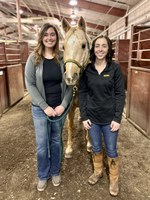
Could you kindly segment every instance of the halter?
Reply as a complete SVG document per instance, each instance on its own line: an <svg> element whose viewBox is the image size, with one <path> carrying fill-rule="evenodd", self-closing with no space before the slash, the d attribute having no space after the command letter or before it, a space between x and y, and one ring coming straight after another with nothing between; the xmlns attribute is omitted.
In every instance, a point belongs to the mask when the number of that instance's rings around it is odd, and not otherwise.
<svg viewBox="0 0 150 200"><path fill-rule="evenodd" d="M79 69L82 69L82 67L85 68L89 61L89 60L88 56L86 60L84 64L83 62L83 65L82 65L77 61L73 59L67 59L64 64L65 67L67 63L72 63L76 64ZM89 48L87 49L91 50ZM89 46L89 44L87 45Z"/></svg>
<svg viewBox="0 0 150 200"><path fill-rule="evenodd" d="M80 68L81 70L82 66L81 67L80 63L73 59L70 59L66 60L67 61L63 64L66 65L68 63L73 63L77 65L79 69Z"/></svg>

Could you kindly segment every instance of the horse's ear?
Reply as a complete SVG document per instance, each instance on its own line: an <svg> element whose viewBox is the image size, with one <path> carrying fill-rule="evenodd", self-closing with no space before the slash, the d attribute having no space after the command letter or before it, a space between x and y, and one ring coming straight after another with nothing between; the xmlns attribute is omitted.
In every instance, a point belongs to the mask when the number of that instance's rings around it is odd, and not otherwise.
<svg viewBox="0 0 150 200"><path fill-rule="evenodd" d="M68 21L64 18L63 18L61 22L61 25L64 31L67 32L68 32L69 28L70 30L70 25Z"/></svg>
<svg viewBox="0 0 150 200"><path fill-rule="evenodd" d="M83 17L82 18L82 15L78 21L78 27L82 28L85 32L86 30L86 23Z"/></svg>

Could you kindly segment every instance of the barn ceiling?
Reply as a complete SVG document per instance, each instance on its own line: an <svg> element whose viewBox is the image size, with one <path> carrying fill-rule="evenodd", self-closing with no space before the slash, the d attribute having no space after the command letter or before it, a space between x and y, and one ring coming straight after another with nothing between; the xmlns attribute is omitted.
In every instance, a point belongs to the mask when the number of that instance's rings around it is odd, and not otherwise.
<svg viewBox="0 0 150 200"><path fill-rule="evenodd" d="M21 30L22 40L29 41L36 40L36 35L38 31L40 26L46 22L52 23L56 25L62 37L64 36L60 26L61 18L65 17L70 23L72 20L70 16L73 11L76 15L75 22L79 19L80 16L84 17L87 24L87 33L91 38L95 37L100 34L103 30L107 29L110 25L123 16L128 13L130 9L140 2L142 0L77 0L77 5L73 6L69 5L69 0L6 0L0 0L0 16L1 20L0 29L0 36L1 40L18 40L18 23L16 2L19 2L22 14L20 14L21 20Z"/></svg>

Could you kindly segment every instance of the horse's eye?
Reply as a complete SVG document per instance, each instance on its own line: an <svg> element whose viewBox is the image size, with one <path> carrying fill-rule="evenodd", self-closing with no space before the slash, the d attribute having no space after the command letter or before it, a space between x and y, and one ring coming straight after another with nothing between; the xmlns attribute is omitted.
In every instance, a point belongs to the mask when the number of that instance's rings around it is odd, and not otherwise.
<svg viewBox="0 0 150 200"><path fill-rule="evenodd" d="M63 44L62 49L64 50L65 49Z"/></svg>
<svg viewBox="0 0 150 200"><path fill-rule="evenodd" d="M87 46L85 44L82 44L82 49L83 49Z"/></svg>

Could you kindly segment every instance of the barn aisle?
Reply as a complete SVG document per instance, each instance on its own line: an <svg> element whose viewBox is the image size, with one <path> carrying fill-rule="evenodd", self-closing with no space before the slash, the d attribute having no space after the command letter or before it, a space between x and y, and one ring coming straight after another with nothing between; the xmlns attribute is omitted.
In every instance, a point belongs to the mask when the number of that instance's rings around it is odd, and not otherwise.
<svg viewBox="0 0 150 200"><path fill-rule="evenodd" d="M81 123L75 118L74 150L72 159L67 159L63 158L62 165L62 183L60 187L54 187L49 179L47 190L41 193L36 191L36 183L37 179L36 174L36 166L35 143L33 124L30 109L31 105L30 98L27 94L22 100L6 112L0 119L0 200L48 200L52 199L59 200L91 200L89 199L98 200L108 200L115 199L108 194L108 181L105 169L104 171L104 176L95 186L91 186L87 183L87 179L92 172L91 158L90 153L86 152L86 148L85 137ZM116 200L150 200L150 141L136 129L123 117L118 144L120 159L120 192ZM67 134L67 124L65 124L63 133L64 151L66 146Z"/></svg>

